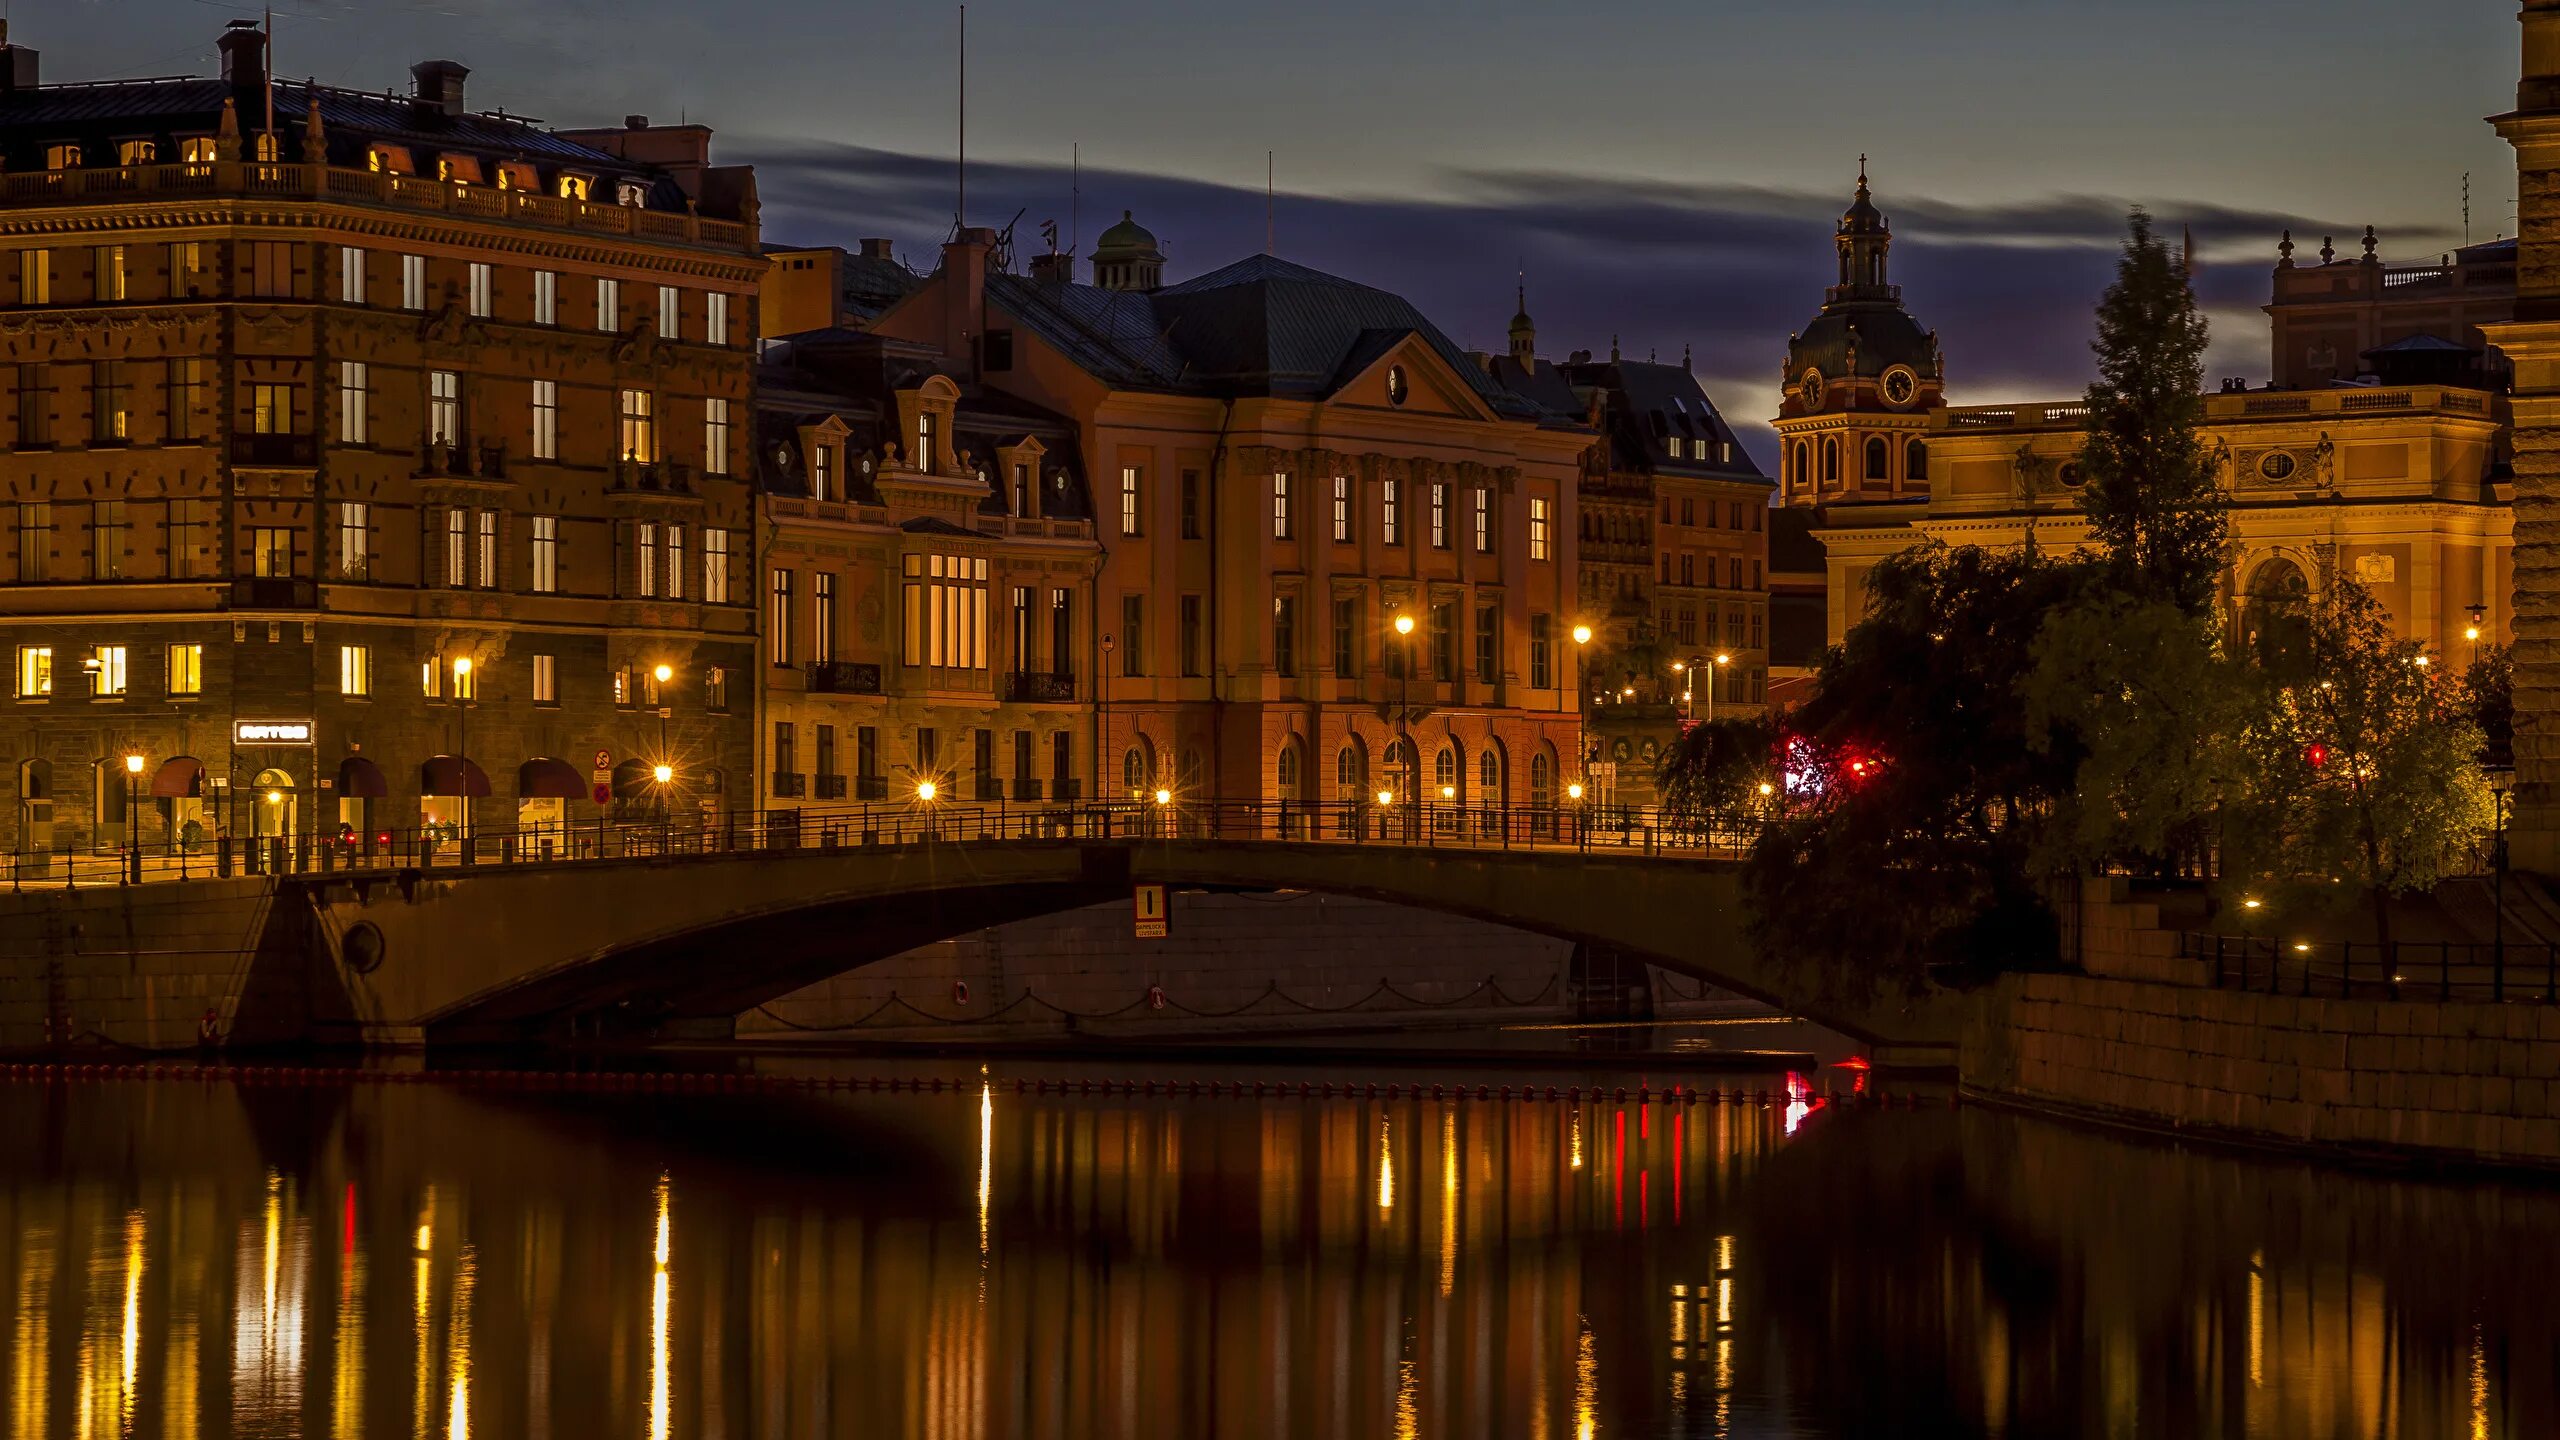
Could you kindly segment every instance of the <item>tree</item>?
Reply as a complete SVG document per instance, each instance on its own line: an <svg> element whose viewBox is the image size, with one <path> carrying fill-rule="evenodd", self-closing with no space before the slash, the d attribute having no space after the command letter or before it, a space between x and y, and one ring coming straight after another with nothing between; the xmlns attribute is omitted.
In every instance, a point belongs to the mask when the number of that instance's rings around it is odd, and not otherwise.
<svg viewBox="0 0 2560 1440"><path fill-rule="evenodd" d="M1763 717L1723 718L1691 727L1664 755L1656 773L1663 809L1675 824L1698 827L1764 817L1776 812L1780 777L1778 760L1782 739L1777 726Z"/></svg>
<svg viewBox="0 0 2560 1440"><path fill-rule="evenodd" d="M2513 765L2514 703L2512 647L2499 645L2480 652L2462 676L2461 707L2467 719L2481 731L2484 743L2479 762L2485 766L2510 769Z"/></svg>
<svg viewBox="0 0 2560 1440"><path fill-rule="evenodd" d="M2390 899L2468 871L2493 822L2492 797L2478 763L2484 736L2466 713L2463 685L2439 676L2431 656L2415 642L2395 638L2386 611L2360 584L2341 576L2308 612L2305 651L2291 672L2275 674L2263 719L2243 736L2251 788L2224 829L2226 869L2233 877L2315 894L2349 885L2369 899L2375 938L2391 941Z"/></svg>
<svg viewBox="0 0 2560 1440"><path fill-rule="evenodd" d="M2101 378L2088 390L2089 430L2080 461L2086 478L2080 497L2094 534L2104 549L2116 584L2133 596L2167 601L2191 615L2204 615L2212 606L2224 562L2228 526L2213 464L2197 435L2207 331L2183 265L2154 234L2149 215L2133 209L2116 279L2097 311L2096 357Z"/></svg>

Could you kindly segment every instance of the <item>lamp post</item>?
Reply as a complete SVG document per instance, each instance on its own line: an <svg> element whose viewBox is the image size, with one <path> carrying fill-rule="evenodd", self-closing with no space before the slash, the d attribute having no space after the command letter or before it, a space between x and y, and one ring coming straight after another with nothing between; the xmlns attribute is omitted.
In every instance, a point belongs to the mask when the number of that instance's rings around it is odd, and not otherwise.
<svg viewBox="0 0 2560 1440"><path fill-rule="evenodd" d="M1105 632L1099 641L1102 658L1101 672L1097 679L1097 709L1093 751L1093 775L1096 801L1100 802L1107 793L1104 781L1107 774L1104 753L1107 737L1111 659L1115 647L1114 636Z"/></svg>
<svg viewBox="0 0 2560 1440"><path fill-rule="evenodd" d="M1399 691L1398 722L1402 763L1405 773L1399 778L1410 801L1418 792L1418 758L1411 738L1409 700L1410 674L1414 664L1411 637L1416 626L1411 613L1398 613L1393 620L1393 628L1399 639Z"/></svg>
<svg viewBox="0 0 2560 1440"><path fill-rule="evenodd" d="M1693 692L1694 680L1688 664L1684 661L1673 661L1672 670L1680 676L1683 687L1682 696L1682 720L1687 721L1693 718Z"/></svg>
<svg viewBox="0 0 2560 1440"><path fill-rule="evenodd" d="M2493 796L2493 1000L2503 1001L2505 961L2504 932L2504 883L2508 868L2508 850L2505 827L2506 812L2513 789L2514 773L2512 767L2497 767L2488 773Z"/></svg>
<svg viewBox="0 0 2560 1440"><path fill-rule="evenodd" d="M1716 690L1722 671L1730 665L1732 658L1730 654L1720 653L1713 657L1713 668L1708 671L1708 704L1707 713L1708 723L1712 725L1716 700Z"/></svg>
<svg viewBox="0 0 2560 1440"><path fill-rule="evenodd" d="M2478 646L2484 634L2486 610L2485 604L2476 602L2466 607L2470 619L2463 633L2466 641L2470 644L2472 657L2475 661L2478 657Z"/></svg>
<svg viewBox="0 0 2560 1440"><path fill-rule="evenodd" d="M661 790L660 801L662 811L671 810L671 798L664 789L673 777L668 731L672 707L667 702L665 691L675 673L669 664L659 663L651 673L658 689L655 697L660 703L655 707L659 724L659 763L655 769Z"/></svg>
<svg viewBox="0 0 2560 1440"><path fill-rule="evenodd" d="M458 758L467 765L469 761L467 733L468 716L472 703L470 678L474 671L474 663L469 656L456 657L453 663L455 700L458 713ZM467 771L459 771L455 782L460 792L461 837L467 842L473 832Z"/></svg>
<svg viewBox="0 0 2560 1440"><path fill-rule="evenodd" d="M1593 628L1586 623L1576 623L1569 633L1575 647L1575 667L1574 688L1577 699L1576 716L1576 776L1587 772L1587 714L1590 697L1584 674L1583 652L1593 640Z"/></svg>
<svg viewBox="0 0 2560 1440"><path fill-rule="evenodd" d="M141 880L140 824L135 810L135 785L145 764L144 757L137 751L124 756L125 791L124 808L128 861L129 883L139 884Z"/></svg>

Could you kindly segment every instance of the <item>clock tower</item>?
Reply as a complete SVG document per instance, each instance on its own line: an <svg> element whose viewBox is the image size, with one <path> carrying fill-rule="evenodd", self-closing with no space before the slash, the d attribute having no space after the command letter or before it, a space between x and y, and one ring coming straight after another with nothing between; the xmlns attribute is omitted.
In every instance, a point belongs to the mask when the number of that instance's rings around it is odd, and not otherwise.
<svg viewBox="0 0 2560 1440"><path fill-rule="evenodd" d="M1862 156L1855 198L1836 228L1837 278L1815 319L1789 342L1776 427L1781 439L1782 493L1789 504L1918 498L1929 491L1924 436L1930 410L1942 404L1943 370L1937 337L1910 317L1889 277L1890 226L1873 201Z"/></svg>

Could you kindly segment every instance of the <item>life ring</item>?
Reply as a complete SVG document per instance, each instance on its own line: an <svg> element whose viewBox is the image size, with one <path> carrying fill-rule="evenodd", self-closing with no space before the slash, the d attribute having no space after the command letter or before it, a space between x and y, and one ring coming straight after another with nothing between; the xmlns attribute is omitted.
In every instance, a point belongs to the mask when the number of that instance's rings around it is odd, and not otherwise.
<svg viewBox="0 0 2560 1440"><path fill-rule="evenodd" d="M1164 1009L1167 1003L1165 993L1161 985L1150 985L1147 992L1147 1000L1150 1009L1160 1011Z"/></svg>
<svg viewBox="0 0 2560 1440"><path fill-rule="evenodd" d="M956 981L952 988L952 999L955 1004L966 1006L969 1002L970 994L969 987L966 981Z"/></svg>

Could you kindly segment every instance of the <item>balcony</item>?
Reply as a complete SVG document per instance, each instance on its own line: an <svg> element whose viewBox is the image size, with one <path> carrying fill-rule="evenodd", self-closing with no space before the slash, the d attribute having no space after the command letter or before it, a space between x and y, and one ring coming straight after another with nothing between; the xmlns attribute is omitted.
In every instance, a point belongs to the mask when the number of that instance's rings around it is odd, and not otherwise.
<svg viewBox="0 0 2560 1440"><path fill-rule="evenodd" d="M316 581L289 577L234 578L230 590L230 606L243 609L315 609L318 602Z"/></svg>
<svg viewBox="0 0 2560 1440"><path fill-rule="evenodd" d="M876 664L839 661L818 661L807 664L808 690L812 693L878 695L882 693L881 667Z"/></svg>
<svg viewBox="0 0 2560 1440"><path fill-rule="evenodd" d="M1013 798L1020 801L1037 801L1043 799L1043 783L1037 778L1026 776L1016 776L1011 783Z"/></svg>
<svg viewBox="0 0 2560 1440"><path fill-rule="evenodd" d="M613 489L618 491L690 496L694 493L691 470L677 461L643 461L627 458L615 462Z"/></svg>
<svg viewBox="0 0 2560 1440"><path fill-rule="evenodd" d="M771 793L777 798L797 798L805 795L807 776L793 772L774 772L771 776Z"/></svg>
<svg viewBox="0 0 2560 1440"><path fill-rule="evenodd" d="M473 444L466 442L429 442L421 448L418 479L455 478L503 481L507 478L507 459L504 446L495 444Z"/></svg>
<svg viewBox="0 0 2560 1440"><path fill-rule="evenodd" d="M1075 778L1070 777L1056 779L1053 785L1054 799L1063 802L1077 801L1082 798L1081 781Z"/></svg>
<svg viewBox="0 0 2560 1440"><path fill-rule="evenodd" d="M231 438L231 462L236 465L280 467L311 467L317 465L315 436L307 434L272 433L236 433Z"/></svg>
<svg viewBox="0 0 2560 1440"><path fill-rule="evenodd" d="M855 798L864 801L880 801L888 798L888 781L885 775L859 775L855 777Z"/></svg>
<svg viewBox="0 0 2560 1440"><path fill-rule="evenodd" d="M1071 674L1014 672L1004 675L1003 700L1013 703L1073 703L1077 697L1076 678Z"/></svg>
<svg viewBox="0 0 2560 1440"><path fill-rule="evenodd" d="M985 775L973 776L970 798L977 801L1003 801L1006 797L1004 782L994 777Z"/></svg>
<svg viewBox="0 0 2560 1440"><path fill-rule="evenodd" d="M847 777L839 774L821 774L816 777L817 786L815 795L820 799L840 799L845 796L847 785Z"/></svg>

